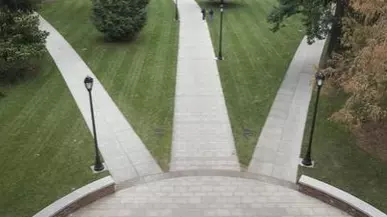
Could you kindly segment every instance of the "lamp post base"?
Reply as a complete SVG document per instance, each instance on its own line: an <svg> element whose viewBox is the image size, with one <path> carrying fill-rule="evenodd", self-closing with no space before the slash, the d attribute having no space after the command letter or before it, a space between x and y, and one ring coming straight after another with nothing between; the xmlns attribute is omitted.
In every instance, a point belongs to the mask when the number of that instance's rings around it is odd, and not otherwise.
<svg viewBox="0 0 387 217"><path fill-rule="evenodd" d="M95 170L95 165L90 166L90 168L93 172L95 174L103 172L108 170L106 164L104 163L102 163L103 167L102 170Z"/></svg>
<svg viewBox="0 0 387 217"><path fill-rule="evenodd" d="M300 158L300 160L299 165L303 167L310 168L314 168L315 164L314 160L313 162L312 160L309 165L309 162L304 162L304 159Z"/></svg>
<svg viewBox="0 0 387 217"><path fill-rule="evenodd" d="M225 58L223 57L220 58L218 57L213 58L216 60L225 60Z"/></svg>

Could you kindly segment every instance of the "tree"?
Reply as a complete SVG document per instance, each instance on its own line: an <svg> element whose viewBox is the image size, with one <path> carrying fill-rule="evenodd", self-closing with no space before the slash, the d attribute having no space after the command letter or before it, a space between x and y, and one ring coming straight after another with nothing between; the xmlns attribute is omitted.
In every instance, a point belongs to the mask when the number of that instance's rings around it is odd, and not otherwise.
<svg viewBox="0 0 387 217"><path fill-rule="evenodd" d="M335 46L338 42L341 30L341 19L348 4L347 4L346 0L279 0L279 5L273 8L268 17L268 22L273 24L272 30L275 31L279 30L284 21L288 18L296 14L302 14L303 16L302 21L305 27L308 41L309 44L313 43L317 39L324 39L332 30L332 46Z"/></svg>
<svg viewBox="0 0 387 217"><path fill-rule="evenodd" d="M93 4L92 15L92 20L97 29L104 34L107 40L121 40L130 39L136 35L144 26L146 22L146 5L148 4L148 0L92 0Z"/></svg>
<svg viewBox="0 0 387 217"><path fill-rule="evenodd" d="M332 116L333 119L344 122L352 126L361 126L362 124L370 121L375 122L381 121L387 117L387 66L386 62L387 50L387 13L387 3L379 0L352 0L350 5L354 12L347 13L343 19L343 31L341 43L343 48L340 52L335 54L330 62L330 67L324 70L327 76L331 78L331 82L350 95L344 106Z"/></svg>
<svg viewBox="0 0 387 217"><path fill-rule="evenodd" d="M14 11L20 10L24 12L32 12L32 11L37 9L37 7L41 1L42 0L0 0L0 7L7 7L9 10Z"/></svg>
<svg viewBox="0 0 387 217"><path fill-rule="evenodd" d="M39 20L37 15L34 15L32 10L34 6L32 3L30 4L26 1L6 0L1 1L0 16L0 78L4 79L9 78L13 80L21 75L33 66L35 65L37 59L43 55L45 51L45 40L48 34L47 32L41 31L39 29ZM22 7L19 9L16 7Z"/></svg>

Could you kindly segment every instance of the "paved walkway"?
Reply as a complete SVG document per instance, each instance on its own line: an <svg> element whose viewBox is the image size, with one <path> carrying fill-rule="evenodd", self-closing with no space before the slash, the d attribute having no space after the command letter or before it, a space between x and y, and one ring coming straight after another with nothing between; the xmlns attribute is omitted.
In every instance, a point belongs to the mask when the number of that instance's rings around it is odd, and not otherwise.
<svg viewBox="0 0 387 217"><path fill-rule="evenodd" d="M106 91L98 80L88 67L79 56L60 34L46 21L40 17L40 28L51 33L47 39L46 47L54 60L62 75L91 132L92 131L90 107L88 94L83 82L84 78L88 75L94 78L94 85L92 90L95 112L97 136L101 153L108 168L113 178L117 184L136 177L162 172L159 166L154 160L140 139L126 120ZM93 146L93 144L88 145Z"/></svg>
<svg viewBox="0 0 387 217"><path fill-rule="evenodd" d="M274 217L291 217L305 216L323 217L332 216L339 217L349 215L316 199L305 195L295 190L272 184L254 180L231 177L213 176L198 176L196 177L183 177L159 181L136 186L131 188L119 191L112 195L103 198L81 209L70 215L72 217L116 217L120 216L131 217L159 216L182 217L227 216L240 217L246 216L263 217L271 216Z"/></svg>
<svg viewBox="0 0 387 217"><path fill-rule="evenodd" d="M180 26L176 89L175 107L173 129L172 154L170 170L207 169L223 169L238 170L240 169L235 149L234 141L223 94L213 48L207 24L201 18L200 8L194 0L179 0L178 5L180 20Z"/></svg>
<svg viewBox="0 0 387 217"><path fill-rule="evenodd" d="M305 37L299 47L289 67L285 77L274 101L268 117L262 130L252 159L248 169L249 172L258 173L275 177L293 182L296 182L297 172L301 147L306 119L313 86L315 71L314 66L318 66L322 50L324 45L324 41L319 41L311 45L307 45Z"/></svg>

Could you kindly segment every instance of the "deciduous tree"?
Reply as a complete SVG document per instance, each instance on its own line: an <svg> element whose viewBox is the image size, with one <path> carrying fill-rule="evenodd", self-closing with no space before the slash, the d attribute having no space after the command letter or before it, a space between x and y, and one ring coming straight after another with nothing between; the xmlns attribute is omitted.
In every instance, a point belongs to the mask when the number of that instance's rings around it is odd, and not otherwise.
<svg viewBox="0 0 387 217"><path fill-rule="evenodd" d="M308 43L313 43L317 39L324 39L332 30L333 45L336 43L340 36L340 21L348 4L347 4L346 0L278 0L279 4L273 8L268 17L268 21L273 24L272 30L275 31L279 30L281 26L286 20L288 18L296 14L302 14L302 21L305 27Z"/></svg>

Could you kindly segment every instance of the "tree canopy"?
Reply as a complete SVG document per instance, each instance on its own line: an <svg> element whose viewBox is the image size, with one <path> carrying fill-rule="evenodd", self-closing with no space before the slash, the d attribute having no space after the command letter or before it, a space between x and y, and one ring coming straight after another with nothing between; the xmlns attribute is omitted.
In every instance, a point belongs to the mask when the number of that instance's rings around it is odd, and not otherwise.
<svg viewBox="0 0 387 217"><path fill-rule="evenodd" d="M21 76L26 72L34 68L37 59L45 53L45 40L48 34L47 32L41 31L38 29L39 23L38 16L33 14L33 10L37 7L38 1L36 0L0 0L0 61L0 79L5 80L14 80Z"/></svg>
<svg viewBox="0 0 387 217"><path fill-rule="evenodd" d="M9 10L14 11L19 10L24 11L28 11L30 12L36 9L41 0L0 0L0 7L7 7Z"/></svg>
<svg viewBox="0 0 387 217"><path fill-rule="evenodd" d="M129 39L135 36L144 26L146 22L147 15L146 11L146 7L149 1L147 0L118 0L114 1L98 0L92 0L93 4L92 12L92 20L97 29L104 34L106 39L110 41L115 40L124 40Z"/></svg>
<svg viewBox="0 0 387 217"><path fill-rule="evenodd" d="M279 30L281 26L286 20L288 18L296 14L302 14L302 21L305 27L308 43L313 43L317 39L324 39L331 30L333 31L335 28L339 31L340 24L340 20L344 12L344 8L345 8L347 4L346 0L278 0L279 4L273 8L271 12L268 17L268 21L273 24L272 30L275 31Z"/></svg>
<svg viewBox="0 0 387 217"><path fill-rule="evenodd" d="M387 52L387 3L380 0L351 0L351 7L355 11L346 13L343 19L343 31L341 43L343 49L334 55L330 63L330 67L324 70L326 74L331 77L332 82L350 95L344 106L332 118L342 121L355 126L370 121L380 121L386 118L387 112L387 64L386 60Z"/></svg>

